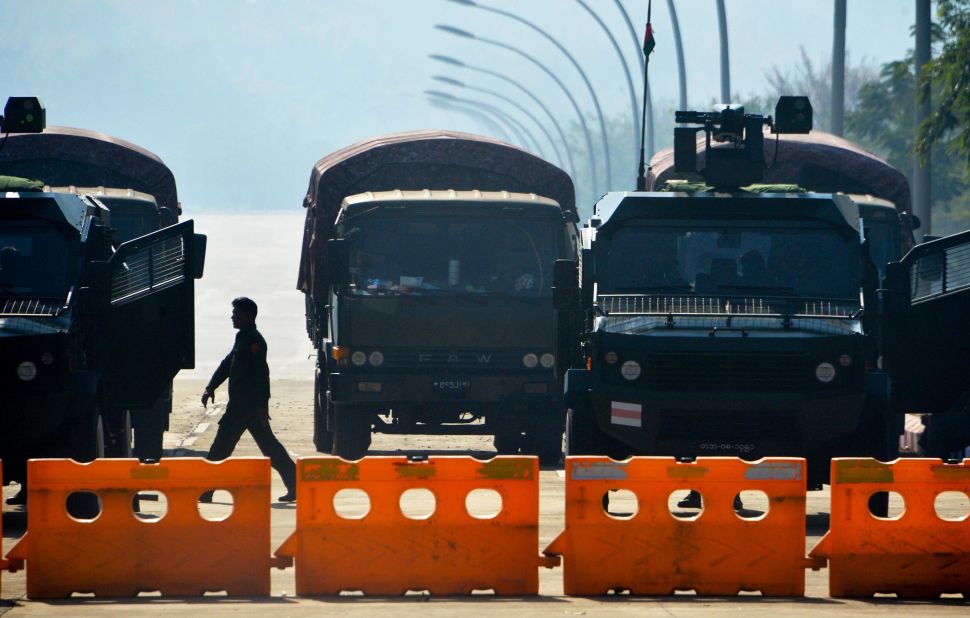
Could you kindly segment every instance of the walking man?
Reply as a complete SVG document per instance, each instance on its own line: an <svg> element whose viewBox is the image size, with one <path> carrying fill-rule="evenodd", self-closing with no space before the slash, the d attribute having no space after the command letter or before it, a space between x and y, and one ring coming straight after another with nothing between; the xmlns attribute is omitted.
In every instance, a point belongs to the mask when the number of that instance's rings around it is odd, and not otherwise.
<svg viewBox="0 0 970 618"><path fill-rule="evenodd" d="M277 499L281 502L292 502L296 500L295 465L286 450L273 433L269 423L268 401L270 397L269 370L266 359L267 351L266 342L256 328L257 304L249 298L240 297L233 300L231 318L233 327L238 330L233 348L216 370L202 394L201 401L205 408L209 400L214 401L215 390L228 378L229 399L215 438L207 456L207 460L220 461L231 455L244 431L249 431L263 455L270 458L272 466L281 476L287 492ZM207 492L200 497L201 502L212 502L212 492Z"/></svg>

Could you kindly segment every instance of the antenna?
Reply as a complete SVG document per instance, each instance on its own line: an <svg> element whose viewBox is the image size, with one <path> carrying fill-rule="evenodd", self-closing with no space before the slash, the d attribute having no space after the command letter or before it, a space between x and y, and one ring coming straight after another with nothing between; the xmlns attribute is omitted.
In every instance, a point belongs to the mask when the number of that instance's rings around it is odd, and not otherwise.
<svg viewBox="0 0 970 618"><path fill-rule="evenodd" d="M643 50L645 56L644 69L643 98L641 124L641 136L640 153L638 174L636 182L636 191L646 191L645 140L645 136L646 122L645 124L648 81L648 77L649 57L655 46L655 42L651 24L652 0L648 0L648 13L644 39Z"/></svg>

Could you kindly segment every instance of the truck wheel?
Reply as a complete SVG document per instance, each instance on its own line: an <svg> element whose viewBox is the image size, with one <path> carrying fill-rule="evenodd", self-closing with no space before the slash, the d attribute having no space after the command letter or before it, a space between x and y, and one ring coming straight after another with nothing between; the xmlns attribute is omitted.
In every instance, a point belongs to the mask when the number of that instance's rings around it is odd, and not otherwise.
<svg viewBox="0 0 970 618"><path fill-rule="evenodd" d="M493 445L498 455L517 455L522 444L522 433L517 429L505 429L495 432L493 439Z"/></svg>
<svg viewBox="0 0 970 618"><path fill-rule="evenodd" d="M105 446L103 421L96 402L80 403L74 417L74 421L69 428L68 456L78 462L85 463L105 456Z"/></svg>
<svg viewBox="0 0 970 618"><path fill-rule="evenodd" d="M119 411L115 416L119 422L112 432L112 439L105 444L105 456L111 458L132 458L133 429L132 424L132 415L130 410L125 409Z"/></svg>
<svg viewBox="0 0 970 618"><path fill-rule="evenodd" d="M566 442L565 456L590 455L606 455L604 441L592 415L592 411L586 406L568 409L566 415L565 444Z"/></svg>
<svg viewBox="0 0 970 618"><path fill-rule="evenodd" d="M332 423L332 419L327 417L332 415L332 405L327 401L326 390L321 387L319 373L318 372L314 390L314 431L313 440L315 448L319 453L333 453L334 434L328 425Z"/></svg>
<svg viewBox="0 0 970 618"><path fill-rule="evenodd" d="M557 423L556 424L536 430L533 436L535 454L539 457L540 464L544 466L556 466L561 462L563 453L563 426Z"/></svg>
<svg viewBox="0 0 970 618"><path fill-rule="evenodd" d="M354 406L334 405L333 453L347 460L357 460L365 455L371 443L371 428L370 415Z"/></svg>

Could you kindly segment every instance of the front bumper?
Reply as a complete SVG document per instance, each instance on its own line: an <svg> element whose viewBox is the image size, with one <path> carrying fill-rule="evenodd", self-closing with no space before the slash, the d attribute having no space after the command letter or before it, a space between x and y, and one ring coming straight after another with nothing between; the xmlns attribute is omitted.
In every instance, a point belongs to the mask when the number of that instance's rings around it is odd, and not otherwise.
<svg viewBox="0 0 970 618"><path fill-rule="evenodd" d="M864 417L864 393L851 391L820 397L812 397L803 393L736 393L656 392L598 384L589 394L597 424L606 433L644 454L686 456L717 455L753 458L768 456L808 456L823 450L858 428Z"/></svg>
<svg viewBox="0 0 970 618"><path fill-rule="evenodd" d="M418 404L424 405L435 404L449 405L457 402L469 406L506 403L527 403L553 400L558 401L561 397L561 389L549 372L481 373L458 374L445 372L396 373L367 371L358 373L346 371L329 374L330 400L337 404L373 403L388 406ZM374 385L380 384L379 391Z"/></svg>

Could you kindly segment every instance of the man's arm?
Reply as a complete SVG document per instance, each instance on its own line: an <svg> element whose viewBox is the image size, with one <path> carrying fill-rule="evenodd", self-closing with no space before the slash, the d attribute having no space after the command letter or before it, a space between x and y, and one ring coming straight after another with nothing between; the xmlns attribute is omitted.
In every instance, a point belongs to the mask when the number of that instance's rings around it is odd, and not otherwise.
<svg viewBox="0 0 970 618"><path fill-rule="evenodd" d="M203 392L201 400L204 408L206 407L209 399L214 400L214 391L228 378L234 352L230 352L223 360L217 368Z"/></svg>

